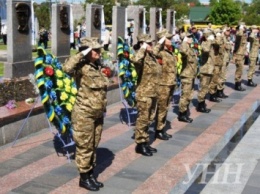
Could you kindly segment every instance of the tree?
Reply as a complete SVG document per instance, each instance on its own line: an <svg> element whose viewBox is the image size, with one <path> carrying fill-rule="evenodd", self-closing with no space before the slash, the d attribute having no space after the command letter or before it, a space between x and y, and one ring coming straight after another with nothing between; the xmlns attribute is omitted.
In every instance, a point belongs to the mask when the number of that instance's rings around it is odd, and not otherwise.
<svg viewBox="0 0 260 194"><path fill-rule="evenodd" d="M251 5L244 8L245 12L244 16L243 17L243 21L248 25L260 25L260 0L254 0Z"/></svg>
<svg viewBox="0 0 260 194"><path fill-rule="evenodd" d="M211 7L218 3L218 0L210 0L210 7Z"/></svg>
<svg viewBox="0 0 260 194"><path fill-rule="evenodd" d="M240 20L242 15L240 6L232 0L219 0L219 2L215 4L212 8L211 12L209 16L209 20L214 24L218 25L222 25L226 24L231 25L237 25Z"/></svg>
<svg viewBox="0 0 260 194"><path fill-rule="evenodd" d="M49 31L51 22L50 19L50 7L49 3L45 3L37 4L35 3L34 5L35 15L38 19L39 23L39 26L43 26L47 29L48 29Z"/></svg>

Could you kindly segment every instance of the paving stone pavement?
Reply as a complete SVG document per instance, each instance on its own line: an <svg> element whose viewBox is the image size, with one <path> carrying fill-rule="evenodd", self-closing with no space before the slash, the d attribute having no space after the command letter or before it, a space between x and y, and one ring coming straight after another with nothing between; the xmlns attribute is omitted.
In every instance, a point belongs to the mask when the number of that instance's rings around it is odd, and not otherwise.
<svg viewBox="0 0 260 194"><path fill-rule="evenodd" d="M219 103L215 103L207 101L208 108L213 110L208 114L199 113L195 109L197 92L194 93L194 99L190 106L190 113L194 121L189 124L177 121L177 117L178 107L176 103L178 102L178 96L174 96L173 102L171 103L167 119L167 132L174 136L168 141L154 140L153 124L150 128L150 134L152 138L152 146L156 147L159 151L152 157L144 157L134 152L135 144L132 138L134 126L129 126L120 122L120 112L124 107L121 102L108 106L102 137L98 150L97 167L95 171L99 180L104 182L105 186L98 193L114 194L121 193L185 193L201 173L203 169L195 169L198 164L208 163L212 161L232 138L244 125L260 104L259 98L260 94L260 86L254 88L246 87L247 91L239 92L234 90L234 75L235 67L232 63L229 67L228 77L225 92L230 96ZM0 147L0 193L58 193L76 194L89 192L77 186L79 177L73 158L70 163L65 156L56 153L53 147L53 134L47 129L43 129L42 131L31 135L18 141L13 148L10 144ZM248 189L255 189L255 184L253 179L248 186L246 185L243 192L246 193ZM260 168L260 164L256 164L253 176L259 176ZM254 81L260 85L260 81L259 71L257 71ZM247 65L244 68L244 78L246 78ZM188 169L194 170L191 178ZM202 188L197 187L198 194Z"/></svg>

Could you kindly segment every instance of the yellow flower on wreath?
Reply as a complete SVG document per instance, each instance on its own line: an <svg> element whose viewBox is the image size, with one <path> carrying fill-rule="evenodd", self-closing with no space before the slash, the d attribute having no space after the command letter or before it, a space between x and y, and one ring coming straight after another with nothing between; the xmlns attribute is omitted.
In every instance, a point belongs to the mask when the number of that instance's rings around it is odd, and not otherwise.
<svg viewBox="0 0 260 194"><path fill-rule="evenodd" d="M66 103L66 109L71 112L73 107L74 106L70 103Z"/></svg>
<svg viewBox="0 0 260 194"><path fill-rule="evenodd" d="M71 90L71 89L70 85L65 85L65 91L69 93Z"/></svg>
<svg viewBox="0 0 260 194"><path fill-rule="evenodd" d="M55 71L56 76L60 78L63 77L63 72L62 71L58 69L58 70Z"/></svg>
<svg viewBox="0 0 260 194"><path fill-rule="evenodd" d="M76 100L76 98L74 96L70 96L69 101L71 104L74 104Z"/></svg>
<svg viewBox="0 0 260 194"><path fill-rule="evenodd" d="M66 92L61 92L61 94L60 99L64 101L64 100L68 99L68 96Z"/></svg>
<svg viewBox="0 0 260 194"><path fill-rule="evenodd" d="M73 88L75 87L71 88L71 93L74 95L78 94L77 93L77 88Z"/></svg>
<svg viewBox="0 0 260 194"><path fill-rule="evenodd" d="M71 85L71 80L69 78L65 78L64 81L65 85Z"/></svg>
<svg viewBox="0 0 260 194"><path fill-rule="evenodd" d="M57 80L57 86L60 88L64 87L62 86L64 85L62 80Z"/></svg>

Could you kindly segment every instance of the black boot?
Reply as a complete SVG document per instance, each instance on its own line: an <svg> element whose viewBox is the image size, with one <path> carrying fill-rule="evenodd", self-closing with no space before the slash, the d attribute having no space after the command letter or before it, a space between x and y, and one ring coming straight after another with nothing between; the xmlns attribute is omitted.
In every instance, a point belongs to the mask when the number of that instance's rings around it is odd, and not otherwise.
<svg viewBox="0 0 260 194"><path fill-rule="evenodd" d="M217 98L216 93L212 94L210 94L210 96L209 100L213 102L221 102L221 99Z"/></svg>
<svg viewBox="0 0 260 194"><path fill-rule="evenodd" d="M141 154L145 156L152 156L153 154L152 153L148 148L146 144L147 143L138 143L136 146L135 150L137 154L138 153Z"/></svg>
<svg viewBox="0 0 260 194"><path fill-rule="evenodd" d="M251 80L253 79L248 79L248 81L247 85L252 87L256 87L258 85Z"/></svg>
<svg viewBox="0 0 260 194"><path fill-rule="evenodd" d="M90 176L90 173L88 172L86 173L80 173L80 177L79 186L91 191L98 191L99 189L99 188L92 180Z"/></svg>
<svg viewBox="0 0 260 194"><path fill-rule="evenodd" d="M240 91L245 91L246 89L241 86L241 82L235 82L235 90Z"/></svg>
<svg viewBox="0 0 260 194"><path fill-rule="evenodd" d="M152 153L157 153L157 149L152 147L151 147L149 143L146 143L146 146L148 150Z"/></svg>
<svg viewBox="0 0 260 194"><path fill-rule="evenodd" d="M217 92L216 96L219 98L228 98L228 96L224 93L224 89L220 90L217 90Z"/></svg>
<svg viewBox="0 0 260 194"><path fill-rule="evenodd" d="M184 122L190 123L194 120L192 119L187 116L187 111L183 112L179 112L178 120Z"/></svg>
<svg viewBox="0 0 260 194"><path fill-rule="evenodd" d="M92 169L90 172L90 178L93 183L100 188L104 187L104 184L98 181L97 180L95 176L94 177L94 173Z"/></svg>
<svg viewBox="0 0 260 194"><path fill-rule="evenodd" d="M201 101L203 102L199 102L198 104L197 111L199 112L208 113L212 110L211 109L207 109L206 106L205 101Z"/></svg>
<svg viewBox="0 0 260 194"><path fill-rule="evenodd" d="M163 140L169 140L169 137L167 136L165 131L163 130L156 130L155 134L155 138Z"/></svg>

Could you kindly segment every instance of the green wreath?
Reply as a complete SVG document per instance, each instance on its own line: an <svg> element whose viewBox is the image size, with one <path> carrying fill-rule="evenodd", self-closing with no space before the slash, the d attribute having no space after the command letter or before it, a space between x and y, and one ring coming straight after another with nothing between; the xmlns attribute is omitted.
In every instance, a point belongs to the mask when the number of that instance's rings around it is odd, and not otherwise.
<svg viewBox="0 0 260 194"><path fill-rule="evenodd" d="M67 74L62 70L62 65L55 56L46 52L41 46L37 48L38 53L38 57L36 58L34 63L35 71L36 84L39 89L40 93L41 101L44 107L44 109L50 122L54 125L61 134L69 133L72 134L71 113L73 107L76 100L77 89L76 84L73 78Z"/></svg>

